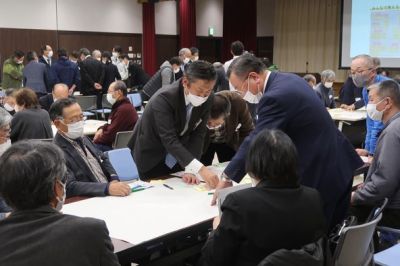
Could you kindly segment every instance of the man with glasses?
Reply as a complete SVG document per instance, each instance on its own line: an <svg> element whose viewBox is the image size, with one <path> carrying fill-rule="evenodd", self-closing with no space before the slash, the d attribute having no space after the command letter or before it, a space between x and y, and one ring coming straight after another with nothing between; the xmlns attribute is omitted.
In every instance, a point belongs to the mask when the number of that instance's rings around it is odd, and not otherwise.
<svg viewBox="0 0 400 266"><path fill-rule="evenodd" d="M375 62L377 62L374 58L368 55L359 55L354 57L351 64L351 73L353 82L357 88L363 88L362 93L363 98L359 101L364 101L364 105L367 105L369 101L368 96L368 92L367 88L371 85L389 79L381 75L377 74L377 66ZM361 156L368 156L372 157L374 154L379 132L383 129L383 123L380 121L376 121L372 120L369 116L367 116L366 123L367 131L365 139L364 149L356 149L357 153ZM354 110L357 103L357 101L348 108L350 110Z"/></svg>
<svg viewBox="0 0 400 266"><path fill-rule="evenodd" d="M258 120L254 130L243 142L236 154L226 168L218 185L217 189L233 185L231 179L239 183L245 175L245 158L250 144L257 134L265 129L279 129L285 132L293 141L299 154L298 171L301 184L317 189L321 194L324 204L325 217L330 228L340 222L346 215L350 200L353 171L362 165L362 161L356 153L348 140L339 132L326 109L304 79L293 74L276 72L270 72L260 60L252 55L245 54L233 61L228 71L230 82L246 101L250 101L258 104Z"/></svg>
<svg viewBox="0 0 400 266"><path fill-rule="evenodd" d="M64 151L68 172L66 187L67 197L76 196L104 196L108 195L115 196L126 196L130 194L130 188L127 184L120 182L114 169L105 155L99 150L95 146L88 137L83 135L84 119L81 108L77 102L73 99L68 98L56 101L50 108L50 117L58 131L54 139L54 143L60 147Z"/></svg>

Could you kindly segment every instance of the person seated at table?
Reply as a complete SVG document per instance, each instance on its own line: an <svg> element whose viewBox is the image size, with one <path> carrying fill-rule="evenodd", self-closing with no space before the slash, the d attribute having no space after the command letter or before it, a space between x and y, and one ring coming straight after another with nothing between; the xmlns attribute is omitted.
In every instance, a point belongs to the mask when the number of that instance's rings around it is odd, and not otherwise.
<svg viewBox="0 0 400 266"><path fill-rule="evenodd" d="M153 178L184 170L183 181L190 183L198 183L197 174L203 177L210 187L214 187L218 182L218 177L200 162L205 136L207 130L206 126L210 111L212 100L212 90L215 84L216 72L210 63L199 60L188 65L184 75L179 81L163 87L152 98L147 105L141 118L135 127L133 135L128 144L132 151L141 178Z"/></svg>
<svg viewBox="0 0 400 266"><path fill-rule="evenodd" d="M11 148L10 131L10 124L12 117L5 109L1 108L0 109L0 157L10 146ZM0 196L0 220L6 217L11 210L6 204L2 198Z"/></svg>
<svg viewBox="0 0 400 266"><path fill-rule="evenodd" d="M365 105L365 104L363 100L362 92L363 88L362 87L360 88L355 85L352 78L350 73L350 75L346 80L339 93L339 100L341 103L340 108L351 111L361 108Z"/></svg>
<svg viewBox="0 0 400 266"><path fill-rule="evenodd" d="M126 184L120 181L114 169L106 156L99 150L95 146L90 139L83 134L84 126L83 116L81 108L74 99L69 98L56 101L50 108L50 116L57 129L57 133L54 138L54 143L61 148L64 152L68 169L68 177L66 181L66 185L67 197L76 196L104 196L108 195L115 196L126 196L130 194L130 187Z"/></svg>
<svg viewBox="0 0 400 266"><path fill-rule="evenodd" d="M379 137L377 142L375 154L365 180L352 195L352 205L351 212L358 217L358 221L362 222L366 220L372 209L386 198L389 200L382 217L379 225L400 229L400 180L399 176L400 170L399 158L400 154L400 86L394 80L387 80L369 87L369 101L367 105L367 111L372 120L381 121L384 123L384 128Z"/></svg>
<svg viewBox="0 0 400 266"><path fill-rule="evenodd" d="M330 108L336 108L336 107L333 90L332 87L335 80L335 73L331 70L327 69L329 70L326 70L322 71L321 76L321 81L320 83L316 85L315 90L317 94L321 99L324 104L325 107Z"/></svg>
<svg viewBox="0 0 400 266"><path fill-rule="evenodd" d="M7 218L0 221L0 265L56 265L60 266L67 265L119 265L105 222L94 218L85 218L62 214L61 210L65 199L65 182L63 178L66 173L65 160L62 152L56 145L36 140L29 140L16 143L3 154L0 161L0 193L13 210Z"/></svg>
<svg viewBox="0 0 400 266"><path fill-rule="evenodd" d="M201 262L205 265L216 265L220 266L227 265L256 265L272 252L281 249L298 249L307 244L317 241L325 232L325 223L320 195L315 189L299 185L298 174L296 170L298 157L296 147L288 136L283 131L266 129L260 132L250 146L246 162L246 170L252 179L253 187L235 192L228 195L222 205L222 216L214 219L213 225L214 229L202 250L202 257Z"/></svg>
<svg viewBox="0 0 400 266"><path fill-rule="evenodd" d="M243 141L254 128L252 118L246 103L237 92L229 91L222 91L214 95L209 118L207 124L208 129L204 143L204 152L200 161L205 165L211 165L215 154L217 154L219 163L223 162L230 161Z"/></svg>
<svg viewBox="0 0 400 266"><path fill-rule="evenodd" d="M32 89L26 88L22 88L17 90L13 93L16 102L15 109L16 113L13 118L11 122L11 133L10 138L12 142L14 142L25 139L48 139L53 138L53 134L49 115L46 111L41 109L36 95Z"/></svg>
<svg viewBox="0 0 400 266"><path fill-rule="evenodd" d="M56 100L61 99L68 98L69 96L69 90L67 85L62 83L59 83L54 85L52 92L46 95L39 98L39 103L42 109L49 111L50 107Z"/></svg>
<svg viewBox="0 0 400 266"><path fill-rule="evenodd" d="M98 129L94 137L93 141L96 145L99 150L103 151L107 151L112 149L112 145L114 142L117 132L124 131L129 131L133 129L138 119L137 113L134 107L130 101L126 96L127 94L127 87L123 81L114 81L108 89L107 100L112 106L112 110L109 118L109 122Z"/></svg>

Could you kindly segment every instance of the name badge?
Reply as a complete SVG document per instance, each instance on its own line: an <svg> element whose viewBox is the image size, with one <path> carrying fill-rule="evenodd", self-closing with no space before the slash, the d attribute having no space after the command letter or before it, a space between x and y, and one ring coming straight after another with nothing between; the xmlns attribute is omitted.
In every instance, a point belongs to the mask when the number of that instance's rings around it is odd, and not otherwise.
<svg viewBox="0 0 400 266"><path fill-rule="evenodd" d="M357 101L360 101L362 99L359 97L354 99Z"/></svg>
<svg viewBox="0 0 400 266"><path fill-rule="evenodd" d="M106 123L111 124L111 119L108 119L108 122Z"/></svg>

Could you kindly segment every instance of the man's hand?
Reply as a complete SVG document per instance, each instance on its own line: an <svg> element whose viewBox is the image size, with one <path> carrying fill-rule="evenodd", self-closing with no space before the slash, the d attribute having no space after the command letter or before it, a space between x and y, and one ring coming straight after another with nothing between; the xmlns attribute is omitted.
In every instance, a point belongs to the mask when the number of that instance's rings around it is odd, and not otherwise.
<svg viewBox="0 0 400 266"><path fill-rule="evenodd" d="M203 166L200 170L199 173L203 178L204 180L211 189L217 188L216 187L219 181L219 179L217 175L206 167L207 166Z"/></svg>
<svg viewBox="0 0 400 266"><path fill-rule="evenodd" d="M368 156L369 152L367 150L363 149L356 149L357 154L360 156Z"/></svg>
<svg viewBox="0 0 400 266"><path fill-rule="evenodd" d="M98 83L94 83L94 88L98 90L101 90L102 89L102 85Z"/></svg>
<svg viewBox="0 0 400 266"><path fill-rule="evenodd" d="M224 188L232 186L232 182L224 181L225 180L220 180L217 186L216 187L211 204L213 207L216 203L216 201L218 196L219 190L223 189Z"/></svg>
<svg viewBox="0 0 400 266"><path fill-rule="evenodd" d="M102 136L103 132L102 128L101 130L100 128L95 134L94 138L93 136L93 141L95 141Z"/></svg>
<svg viewBox="0 0 400 266"><path fill-rule="evenodd" d="M187 173L184 173L183 177L182 175L182 179L185 183L190 184L199 184L200 182L200 181L195 175Z"/></svg>
<svg viewBox="0 0 400 266"><path fill-rule="evenodd" d="M339 107L341 108L349 111L354 111L355 109L355 105L354 104L350 105L343 104Z"/></svg>
<svg viewBox="0 0 400 266"><path fill-rule="evenodd" d="M111 181L109 185L109 195L112 196L127 196L131 193L131 189L130 186L122 182L116 181Z"/></svg>

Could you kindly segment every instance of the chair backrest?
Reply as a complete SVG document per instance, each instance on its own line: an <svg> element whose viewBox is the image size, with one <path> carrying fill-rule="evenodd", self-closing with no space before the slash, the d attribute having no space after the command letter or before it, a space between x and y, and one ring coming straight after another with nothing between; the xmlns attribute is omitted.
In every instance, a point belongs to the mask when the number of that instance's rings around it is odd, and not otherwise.
<svg viewBox="0 0 400 266"><path fill-rule="evenodd" d="M131 94L128 94L127 96L128 98L134 106L136 108L138 108L142 106L142 99L140 93L135 93Z"/></svg>
<svg viewBox="0 0 400 266"><path fill-rule="evenodd" d="M113 147L115 149L126 148L128 144L128 143L131 138L133 134L133 131L120 131L122 132L117 132Z"/></svg>
<svg viewBox="0 0 400 266"><path fill-rule="evenodd" d="M335 251L334 258L335 265L351 266L360 265L368 265L373 259L373 248L372 239L377 223L382 219L382 212L376 218L369 222L360 225L345 227L342 231L337 247Z"/></svg>
<svg viewBox="0 0 400 266"><path fill-rule="evenodd" d="M93 110L96 109L97 104L96 103L96 96L92 95L90 96L86 96L76 95L75 98L77 102L80 106L83 111L89 110Z"/></svg>
<svg viewBox="0 0 400 266"><path fill-rule="evenodd" d="M112 150L107 152L108 157L118 176L121 182L122 181L128 181L132 180L139 179L139 175L136 164L135 163L132 156L131 151L129 148L121 148L123 149L118 149Z"/></svg>

